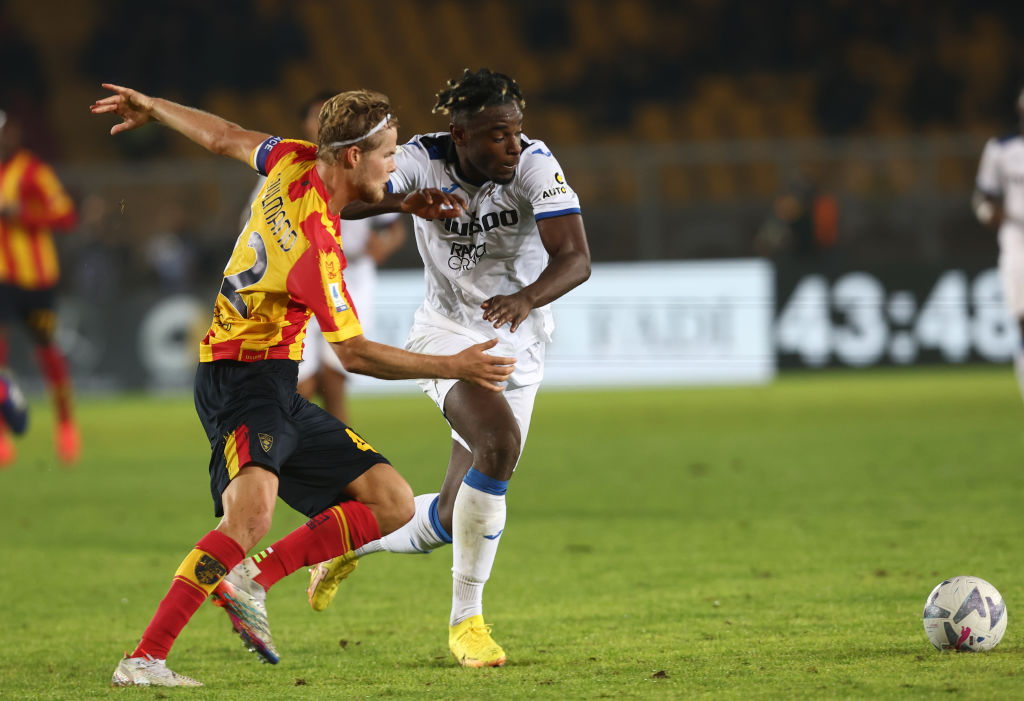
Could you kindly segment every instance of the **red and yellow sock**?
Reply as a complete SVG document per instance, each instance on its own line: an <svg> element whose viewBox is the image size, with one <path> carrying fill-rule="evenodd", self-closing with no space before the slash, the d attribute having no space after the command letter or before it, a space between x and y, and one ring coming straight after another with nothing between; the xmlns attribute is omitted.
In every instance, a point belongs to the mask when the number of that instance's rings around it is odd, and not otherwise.
<svg viewBox="0 0 1024 701"><path fill-rule="evenodd" d="M376 520L369 508L357 501L349 501L330 508L312 518L305 524L253 557L261 572L254 580L267 589L284 577L300 568L328 560L362 546L366 543L380 538L380 531Z"/></svg>
<svg viewBox="0 0 1024 701"><path fill-rule="evenodd" d="M63 422L69 421L72 416L72 390L71 379L66 360L56 345L37 346L36 355L44 377L50 389L53 398L58 421Z"/></svg>
<svg viewBox="0 0 1024 701"><path fill-rule="evenodd" d="M245 552L236 541L214 529L202 538L181 564L176 572L170 588L158 607L156 613L146 629L139 644L131 656L136 657L148 654L157 659L165 659L175 639L193 615L225 575L244 558Z"/></svg>

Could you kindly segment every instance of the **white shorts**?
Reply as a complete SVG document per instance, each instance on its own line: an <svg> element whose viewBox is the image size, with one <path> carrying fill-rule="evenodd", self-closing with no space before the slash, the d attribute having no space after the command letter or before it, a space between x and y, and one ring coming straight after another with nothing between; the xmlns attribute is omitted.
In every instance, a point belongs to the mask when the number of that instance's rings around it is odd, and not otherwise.
<svg viewBox="0 0 1024 701"><path fill-rule="evenodd" d="M1006 223L1001 228L999 234L1000 251L998 265L1006 307L1016 319L1024 319L1024 228L1012 223Z"/></svg>
<svg viewBox="0 0 1024 701"><path fill-rule="evenodd" d="M344 273L346 287L354 303L364 334L372 339L373 309L373 301L376 285L376 265L372 260L364 256L349 264ZM311 378L323 367L341 374L347 374L330 343L324 339L315 315L308 322L302 360L298 370L298 383Z"/></svg>
<svg viewBox="0 0 1024 701"><path fill-rule="evenodd" d="M298 367L298 379L299 383L314 376L322 368L327 368L342 374L347 374L337 355L329 342L323 337L318 323L315 317L311 317L308 323L303 352L303 358Z"/></svg>
<svg viewBox="0 0 1024 701"><path fill-rule="evenodd" d="M538 341L518 352L501 342L488 352L500 356L514 356L517 360L514 370L508 381L502 395L510 406L520 431L522 449L525 445L530 425L535 398L543 376L546 342ZM405 348L413 352L440 355L453 355L481 341L448 329L418 323L412 327ZM445 397L458 381L450 379L421 379L418 383L423 392L433 400L443 414ZM451 437L465 448L472 451L466 441L453 428Z"/></svg>

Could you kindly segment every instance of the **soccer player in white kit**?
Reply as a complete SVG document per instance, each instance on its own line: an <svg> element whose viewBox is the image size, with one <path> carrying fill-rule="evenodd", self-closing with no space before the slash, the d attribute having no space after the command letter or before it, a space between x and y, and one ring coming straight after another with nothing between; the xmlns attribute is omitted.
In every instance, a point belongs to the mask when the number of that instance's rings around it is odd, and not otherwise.
<svg viewBox="0 0 1024 701"><path fill-rule="evenodd" d="M1021 129L1017 132L1001 138L992 138L985 144L976 179L976 188L972 202L975 214L981 223L998 231L999 249L998 265L1006 305L1017 321L1024 343L1024 89L1017 99L1017 110L1021 120ZM1022 395L1024 395L1024 345L1019 345L1014 358L1015 373Z"/></svg>
<svg viewBox="0 0 1024 701"><path fill-rule="evenodd" d="M312 608L323 610L363 554L380 551L422 554L449 542L453 544L453 592L448 645L460 664L472 667L501 666L507 657L491 636L482 614L482 596L506 521L505 495L528 432L535 397L543 376L545 351L554 327L550 304L590 276L590 256L578 199L548 145L522 135L524 99L515 80L485 68L452 81L438 95L434 112L450 115L449 131L417 136L399 149L389 186L392 196L376 207L356 203L341 216L363 216L393 210L405 192L429 188L460 196L463 212L449 220L415 220L416 243L425 265L426 299L417 312L405 348L420 352L451 353L496 335L500 341L493 352L517 358L515 369L502 393L490 396L464 382L420 380L421 389L437 404L452 427L452 453L440 493L416 496L416 514L409 523L386 537L313 569L309 593Z"/></svg>

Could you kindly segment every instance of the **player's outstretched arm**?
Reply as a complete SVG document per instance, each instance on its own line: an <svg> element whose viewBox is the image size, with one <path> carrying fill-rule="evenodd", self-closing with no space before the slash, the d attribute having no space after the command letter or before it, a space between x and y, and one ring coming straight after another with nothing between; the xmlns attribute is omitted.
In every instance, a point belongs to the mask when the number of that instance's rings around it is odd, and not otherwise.
<svg viewBox="0 0 1024 701"><path fill-rule="evenodd" d="M538 230L549 257L549 262L536 281L513 295L499 295L485 300L481 305L484 320L491 322L494 328L509 324L511 332L515 332L533 308L544 306L557 299L589 278L591 270L589 249L581 215L569 214L538 221Z"/></svg>
<svg viewBox="0 0 1024 701"><path fill-rule="evenodd" d="M486 351L496 345L497 338L470 347L456 355L442 356L415 353L371 341L360 335L332 345L344 367L347 371L389 380L399 379L437 378L463 380L493 391L502 391L501 383L507 380L513 369L515 358L489 355Z"/></svg>
<svg viewBox="0 0 1024 701"><path fill-rule="evenodd" d="M398 193L387 193L379 203L371 204L360 201L355 201L345 206L340 214L342 219L360 219L386 213L409 213L427 219L455 218L461 215L465 206L464 200L457 195L435 188L424 188L405 195Z"/></svg>
<svg viewBox="0 0 1024 701"><path fill-rule="evenodd" d="M179 132L214 153L231 157L248 163L253 150L270 135L247 130L216 115L159 98L152 97L126 87L106 83L102 86L111 91L112 95L97 100L90 108L93 114L111 113L121 118L121 122L111 127L111 135L134 129L152 121L157 121Z"/></svg>

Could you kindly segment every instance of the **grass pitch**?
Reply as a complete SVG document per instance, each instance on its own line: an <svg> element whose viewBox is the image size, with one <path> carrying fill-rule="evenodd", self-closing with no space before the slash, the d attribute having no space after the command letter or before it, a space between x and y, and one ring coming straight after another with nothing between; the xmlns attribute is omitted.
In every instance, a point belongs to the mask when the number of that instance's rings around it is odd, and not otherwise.
<svg viewBox="0 0 1024 701"><path fill-rule="evenodd" d="M454 666L446 646L451 557L448 548L427 556L368 556L324 614L307 609L303 571L280 582L267 599L281 664L260 666L231 633L224 612L204 605L171 651L170 667L206 682L205 689L110 689L109 678L123 650L132 649L186 551L215 523L208 493L207 448L189 399L131 397L80 402L85 457L73 471L62 470L53 459L46 401L36 397L30 434L19 443L19 461L0 475L0 699L192 698L196 699L461 698L1013 698L1024 694L1021 672L1024 588L1020 541L1024 523L1024 407L1007 368L922 370L793 374L765 387L562 393L541 391L524 459L509 492L509 519L485 601L487 617L510 659L503 669L465 670ZM437 488L450 450L445 424L427 399L407 397L357 399L351 407L357 429L404 473L418 493ZM984 654L939 653L927 643L920 617L926 595L942 578L958 574L978 575L998 586L1007 604L1009 628L997 650ZM269 543L304 521L281 503Z"/></svg>

